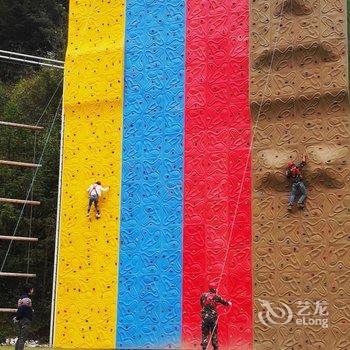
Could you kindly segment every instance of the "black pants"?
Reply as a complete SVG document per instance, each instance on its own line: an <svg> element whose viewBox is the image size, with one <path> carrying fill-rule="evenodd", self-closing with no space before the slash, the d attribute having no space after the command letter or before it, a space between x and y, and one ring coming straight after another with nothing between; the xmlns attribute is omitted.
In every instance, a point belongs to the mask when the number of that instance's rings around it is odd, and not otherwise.
<svg viewBox="0 0 350 350"><path fill-rule="evenodd" d="M94 204L96 212L97 212L98 215L100 212L98 204L98 196L90 196L89 198L89 202L87 211L89 214L92 204Z"/></svg>
<svg viewBox="0 0 350 350"><path fill-rule="evenodd" d="M23 350L25 345L26 340L28 339L30 329L31 321L29 320L30 319L24 318L20 320L19 319L18 326L19 330L18 335L18 339L15 346L15 350Z"/></svg>
<svg viewBox="0 0 350 350"><path fill-rule="evenodd" d="M218 328L217 319L213 320L202 320L202 328L201 326L202 332L202 341L201 345L203 350L206 350L208 345L209 338L209 334L211 334L211 340L213 347L214 350L218 350L218 335L217 337L218 332Z"/></svg>

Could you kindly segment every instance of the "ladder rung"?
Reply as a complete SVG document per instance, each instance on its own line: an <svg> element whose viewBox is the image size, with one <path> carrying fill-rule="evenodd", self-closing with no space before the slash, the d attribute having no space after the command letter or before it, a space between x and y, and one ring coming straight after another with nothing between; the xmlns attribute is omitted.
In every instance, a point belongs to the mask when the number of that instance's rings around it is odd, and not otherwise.
<svg viewBox="0 0 350 350"><path fill-rule="evenodd" d="M0 240L7 240L22 241L37 242L38 240L39 239L35 237L31 237L15 236L8 236L0 235Z"/></svg>
<svg viewBox="0 0 350 350"><path fill-rule="evenodd" d="M17 309L9 308L0 308L0 313L16 313L17 311Z"/></svg>
<svg viewBox="0 0 350 350"><path fill-rule="evenodd" d="M2 125L6 126L22 128L36 130L43 130L44 128L40 126L31 125L16 123L8 122L4 121L0 121L0 125Z"/></svg>
<svg viewBox="0 0 350 350"><path fill-rule="evenodd" d="M29 277L36 277L36 274L22 273L16 273L4 272L0 272L0 277L26 277L24 278Z"/></svg>
<svg viewBox="0 0 350 350"><path fill-rule="evenodd" d="M23 167L36 168L41 167L41 164L29 163L22 162L10 161L4 160L0 160L0 164L2 165L17 166Z"/></svg>
<svg viewBox="0 0 350 350"><path fill-rule="evenodd" d="M0 203L20 204L36 205L40 205L41 203L38 201L24 200L18 199L4 198L0 198Z"/></svg>

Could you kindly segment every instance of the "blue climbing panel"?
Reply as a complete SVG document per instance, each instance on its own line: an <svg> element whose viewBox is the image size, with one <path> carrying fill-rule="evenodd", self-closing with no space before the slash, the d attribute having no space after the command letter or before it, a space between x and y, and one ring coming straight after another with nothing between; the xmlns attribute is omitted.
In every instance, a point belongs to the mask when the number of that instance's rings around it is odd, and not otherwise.
<svg viewBox="0 0 350 350"><path fill-rule="evenodd" d="M180 345L181 327L182 253L183 179L184 91L185 19L185 0L152 1L148 0L131 0L127 2L126 25L124 120L123 131L123 151L121 229L117 334L117 344L119 348L175 347Z"/></svg>

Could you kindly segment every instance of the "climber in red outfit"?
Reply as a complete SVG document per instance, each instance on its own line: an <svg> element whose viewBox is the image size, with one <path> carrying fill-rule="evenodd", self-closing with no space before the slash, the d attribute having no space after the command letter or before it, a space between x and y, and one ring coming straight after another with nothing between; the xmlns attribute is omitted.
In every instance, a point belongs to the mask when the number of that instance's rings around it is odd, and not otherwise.
<svg viewBox="0 0 350 350"><path fill-rule="evenodd" d="M217 338L218 330L218 321L217 304L219 303L226 306L230 306L233 304L229 301L227 301L220 297L216 292L216 283L209 283L209 292L201 294L200 302L202 309L201 313L202 321L202 349L206 350L208 345L208 341L209 333L211 333L212 344L214 350L218 350L218 336Z"/></svg>
<svg viewBox="0 0 350 350"><path fill-rule="evenodd" d="M302 210L305 205L305 201L307 197L307 193L305 185L303 179L302 169L306 164L306 157L307 156L303 155L302 161L296 164L293 162L288 162L288 167L286 171L286 177L290 180L292 185L291 190L288 206L288 210L291 210L293 205L295 202L298 192L300 193L300 197L298 201L299 206Z"/></svg>

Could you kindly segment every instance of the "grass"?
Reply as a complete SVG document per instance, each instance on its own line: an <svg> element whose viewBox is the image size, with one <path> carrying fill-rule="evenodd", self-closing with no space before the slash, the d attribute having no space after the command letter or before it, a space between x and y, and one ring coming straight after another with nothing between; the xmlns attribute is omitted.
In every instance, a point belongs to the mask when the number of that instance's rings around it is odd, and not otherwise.
<svg viewBox="0 0 350 350"><path fill-rule="evenodd" d="M46 350L50 349L51 350L56 350L53 348L39 347L35 348L31 347L25 347L26 350L33 349L39 349ZM12 346L0 346L0 350L11 350L9 349L13 350L15 347L14 345ZM60 349L55 349L58 350Z"/></svg>

